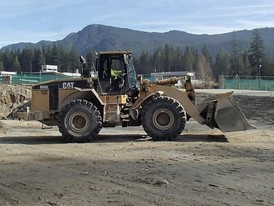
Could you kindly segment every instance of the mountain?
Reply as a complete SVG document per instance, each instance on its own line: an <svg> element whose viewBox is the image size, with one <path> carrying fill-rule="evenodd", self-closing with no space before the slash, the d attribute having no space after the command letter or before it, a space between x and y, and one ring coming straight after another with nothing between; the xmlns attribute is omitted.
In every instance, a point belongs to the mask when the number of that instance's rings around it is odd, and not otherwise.
<svg viewBox="0 0 274 206"><path fill-rule="evenodd" d="M252 40L253 36L253 30L244 30L221 34L209 35L205 34L201 35L191 34L186 32L174 30L162 33L156 32L147 32L109 26L94 24L85 27L80 31L76 33L71 33L62 40L54 41L41 41L37 43L19 43L6 46L1 49L2 50L8 49L13 50L22 49L29 46L40 47L44 44L54 45L52 44L61 45L69 50L75 45L81 54L85 54L88 50L92 49L97 51L110 50L130 50L134 52L135 56L139 56L143 50L150 52L159 47L167 44L173 46L174 48L179 47L183 49L187 46L194 47L198 49L202 48L205 43L214 57L221 48L231 52L232 42L234 38L236 40L237 46L240 51L249 47L249 44ZM274 37L274 28L263 28L259 30L265 46L266 52L268 55L273 56L274 46L273 35Z"/></svg>

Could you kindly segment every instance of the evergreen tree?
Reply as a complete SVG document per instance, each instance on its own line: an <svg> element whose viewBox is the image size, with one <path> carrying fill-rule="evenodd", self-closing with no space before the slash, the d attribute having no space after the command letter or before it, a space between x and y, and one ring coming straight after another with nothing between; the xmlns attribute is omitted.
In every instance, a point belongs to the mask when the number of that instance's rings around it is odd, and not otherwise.
<svg viewBox="0 0 274 206"><path fill-rule="evenodd" d="M59 71L63 71L70 72L68 71L69 67L69 59L70 61L69 56L67 51L66 53L66 50L60 45L58 45L57 48L57 63L59 70Z"/></svg>
<svg viewBox="0 0 274 206"><path fill-rule="evenodd" d="M40 67L41 69L41 66L46 64L45 52L47 52L43 49L40 50L39 48L38 53L38 64Z"/></svg>
<svg viewBox="0 0 274 206"><path fill-rule="evenodd" d="M20 60L19 58L21 66L22 70L22 71L26 72L30 72L31 73L33 68L32 67L33 60L34 54L33 48L30 47L23 49L21 55Z"/></svg>
<svg viewBox="0 0 274 206"><path fill-rule="evenodd" d="M251 67L253 71L252 70L253 75L260 75L259 73L260 69L259 69L262 65L262 61L265 55L264 52L264 48L263 41L260 35L260 33L258 29L255 29L253 33L253 40L250 44L249 53L249 60Z"/></svg>
<svg viewBox="0 0 274 206"><path fill-rule="evenodd" d="M4 64L2 60L0 60L0 71L3 71L4 69Z"/></svg>
<svg viewBox="0 0 274 206"><path fill-rule="evenodd" d="M44 64L48 65L52 64L56 64L55 60L54 62L54 57L52 55L52 49L50 45L43 44L42 47L41 51L44 56L45 61ZM44 61L42 60L40 63L41 63Z"/></svg>
<svg viewBox="0 0 274 206"><path fill-rule="evenodd" d="M60 67L60 62L58 49L56 44L55 43L51 49L50 54L49 58L50 57L48 61L50 62L48 63L47 64L53 65L57 65L59 69Z"/></svg>
<svg viewBox="0 0 274 206"><path fill-rule="evenodd" d="M183 56L182 51L180 47L177 47L175 51L173 63L174 67L174 71L182 71L183 69Z"/></svg>
<svg viewBox="0 0 274 206"><path fill-rule="evenodd" d="M139 61L140 70L138 71L141 73L146 74L154 72L152 69L150 62L151 62L150 59L151 59L149 53L147 51L143 51L140 56Z"/></svg>
<svg viewBox="0 0 274 206"><path fill-rule="evenodd" d="M246 76L250 76L252 72L252 68L251 68L247 52L246 52L242 55L243 63L244 66L243 67L242 75Z"/></svg>
<svg viewBox="0 0 274 206"><path fill-rule="evenodd" d="M153 63L152 63L153 65L153 72L160 72L164 71L164 54L163 49L161 46L157 48L154 52L152 57L153 61L152 59Z"/></svg>
<svg viewBox="0 0 274 206"><path fill-rule="evenodd" d="M177 60L176 58L177 56L175 52L175 49L171 46L170 45L169 55L169 59L170 63L168 71L173 72L174 72L176 68Z"/></svg>
<svg viewBox="0 0 274 206"><path fill-rule="evenodd" d="M36 48L33 50L34 52L32 64L32 72L40 72L41 69L41 65L39 63L39 56L41 52L40 49Z"/></svg>
<svg viewBox="0 0 274 206"><path fill-rule="evenodd" d="M68 55L69 59L68 60L69 65L68 63L68 68L71 72L75 72L78 67L79 69L80 64L79 59L79 53L77 48L75 44L74 44L71 49Z"/></svg>
<svg viewBox="0 0 274 206"><path fill-rule="evenodd" d="M3 67L4 70L7 71L15 71L13 67L14 59L13 53L9 50L6 49L2 55Z"/></svg>
<svg viewBox="0 0 274 206"><path fill-rule="evenodd" d="M243 63L237 47L237 43L235 38L234 36L232 43L232 52L230 58L230 64L229 75L241 75L243 70L244 70L243 65Z"/></svg>
<svg viewBox="0 0 274 206"><path fill-rule="evenodd" d="M193 70L195 72L197 72L198 68L199 60L200 55L198 49L193 49L194 51L194 55Z"/></svg>
<svg viewBox="0 0 274 206"><path fill-rule="evenodd" d="M189 71L193 72L194 71L195 63L195 58L194 49L187 46L185 49L183 57L183 71Z"/></svg>
<svg viewBox="0 0 274 206"><path fill-rule="evenodd" d="M95 65L96 55L95 51L91 50L90 51L89 50L85 56L87 62L89 66L90 67L94 67Z"/></svg>
<svg viewBox="0 0 274 206"><path fill-rule="evenodd" d="M264 56L262 60L262 62L260 70L260 75L263 76L273 76L274 74L274 65L272 61L270 60L272 59L270 59L265 56Z"/></svg>
<svg viewBox="0 0 274 206"><path fill-rule="evenodd" d="M228 74L228 70L230 66L230 59L229 54L228 54L223 50L219 51L216 57L215 63L213 67L213 74L215 78L218 78L219 75L224 75Z"/></svg>
<svg viewBox="0 0 274 206"><path fill-rule="evenodd" d="M164 48L164 63L163 61L164 65L164 71L166 72L170 72L171 70L171 63L172 59L171 59L172 57L171 52L171 48L166 44Z"/></svg>
<svg viewBox="0 0 274 206"><path fill-rule="evenodd" d="M17 72L17 73L21 73L21 66L19 60L17 56L16 55L14 61L13 66L14 70L18 71Z"/></svg>

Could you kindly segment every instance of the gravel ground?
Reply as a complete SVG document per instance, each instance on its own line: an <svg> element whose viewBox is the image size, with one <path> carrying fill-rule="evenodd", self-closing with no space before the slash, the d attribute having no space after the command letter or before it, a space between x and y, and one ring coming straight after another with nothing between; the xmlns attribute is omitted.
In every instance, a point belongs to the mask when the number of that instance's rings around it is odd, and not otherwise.
<svg viewBox="0 0 274 206"><path fill-rule="evenodd" d="M170 142L153 142L146 135L142 127L120 128L103 128L97 140L87 144L65 144L56 127L41 129L41 124L34 122L7 120L0 120L0 205L105 205L109 206L164 205L274 205L274 132L273 127L274 115L274 103L272 95L244 95L236 92L234 97L245 114L251 124L258 128L242 132L223 133L216 129L212 130L199 124L192 120L188 122L184 131L176 141ZM207 94L200 94L200 98L204 100L214 97Z"/></svg>

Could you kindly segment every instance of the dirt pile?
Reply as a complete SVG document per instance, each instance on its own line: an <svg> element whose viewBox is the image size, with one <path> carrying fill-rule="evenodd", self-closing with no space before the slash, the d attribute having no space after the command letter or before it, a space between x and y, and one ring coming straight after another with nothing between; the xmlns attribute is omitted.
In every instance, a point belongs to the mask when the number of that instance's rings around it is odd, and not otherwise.
<svg viewBox="0 0 274 206"><path fill-rule="evenodd" d="M13 109L18 107L23 101L28 100L31 98L31 87L27 86L16 85L12 85L2 84L4 85L0 85L0 108L1 106L0 115L0 119L2 119L6 117Z"/></svg>

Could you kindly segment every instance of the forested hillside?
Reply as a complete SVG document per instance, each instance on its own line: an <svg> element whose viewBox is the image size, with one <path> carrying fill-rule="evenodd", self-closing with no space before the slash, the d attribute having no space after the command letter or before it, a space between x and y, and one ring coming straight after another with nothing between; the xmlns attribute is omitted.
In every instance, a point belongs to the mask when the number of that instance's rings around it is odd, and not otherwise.
<svg viewBox="0 0 274 206"><path fill-rule="evenodd" d="M274 62L273 58L274 42L271 37L274 35L274 28L256 29L252 31L239 31L225 34L215 35L196 35L178 31L172 31L164 33L152 33L112 27L100 25L91 25L76 33L72 33L62 40L53 42L47 41L41 41L37 43L22 43L10 45L1 49L0 54L0 70L23 72L39 72L42 64L53 64L58 65L61 71L73 71L79 68L79 54L85 55L88 61L93 61L95 57L95 51L110 50L133 50L135 57L135 64L138 73L145 73L171 71L195 71L201 78L206 77L214 78L221 74L234 75L259 75L259 70L261 75L274 75Z"/></svg>
<svg viewBox="0 0 274 206"><path fill-rule="evenodd" d="M205 44L208 48L212 56L215 57L221 48L228 52L232 52L232 41L235 40L237 44L237 48L241 51L247 48L249 43L252 41L253 31L244 30L240 31L235 31L230 33L211 35L203 34L205 35L197 35L175 30L163 33L155 32L146 32L95 24L84 27L81 31L69 34L68 36L61 40L55 41L46 41L42 40L37 43L17 43L3 47L1 51L8 49L14 51L28 47L42 48L44 44L51 46L56 45L61 46L69 52L73 46L77 49L80 54L85 54L91 50L101 51L104 50L132 50L137 57L144 51L152 52L160 46L165 46L166 44L175 47L179 47L183 49L187 46L201 50ZM259 29L261 36L265 44L265 53L274 56L274 43L273 39L274 33L274 28L262 28L264 29Z"/></svg>

